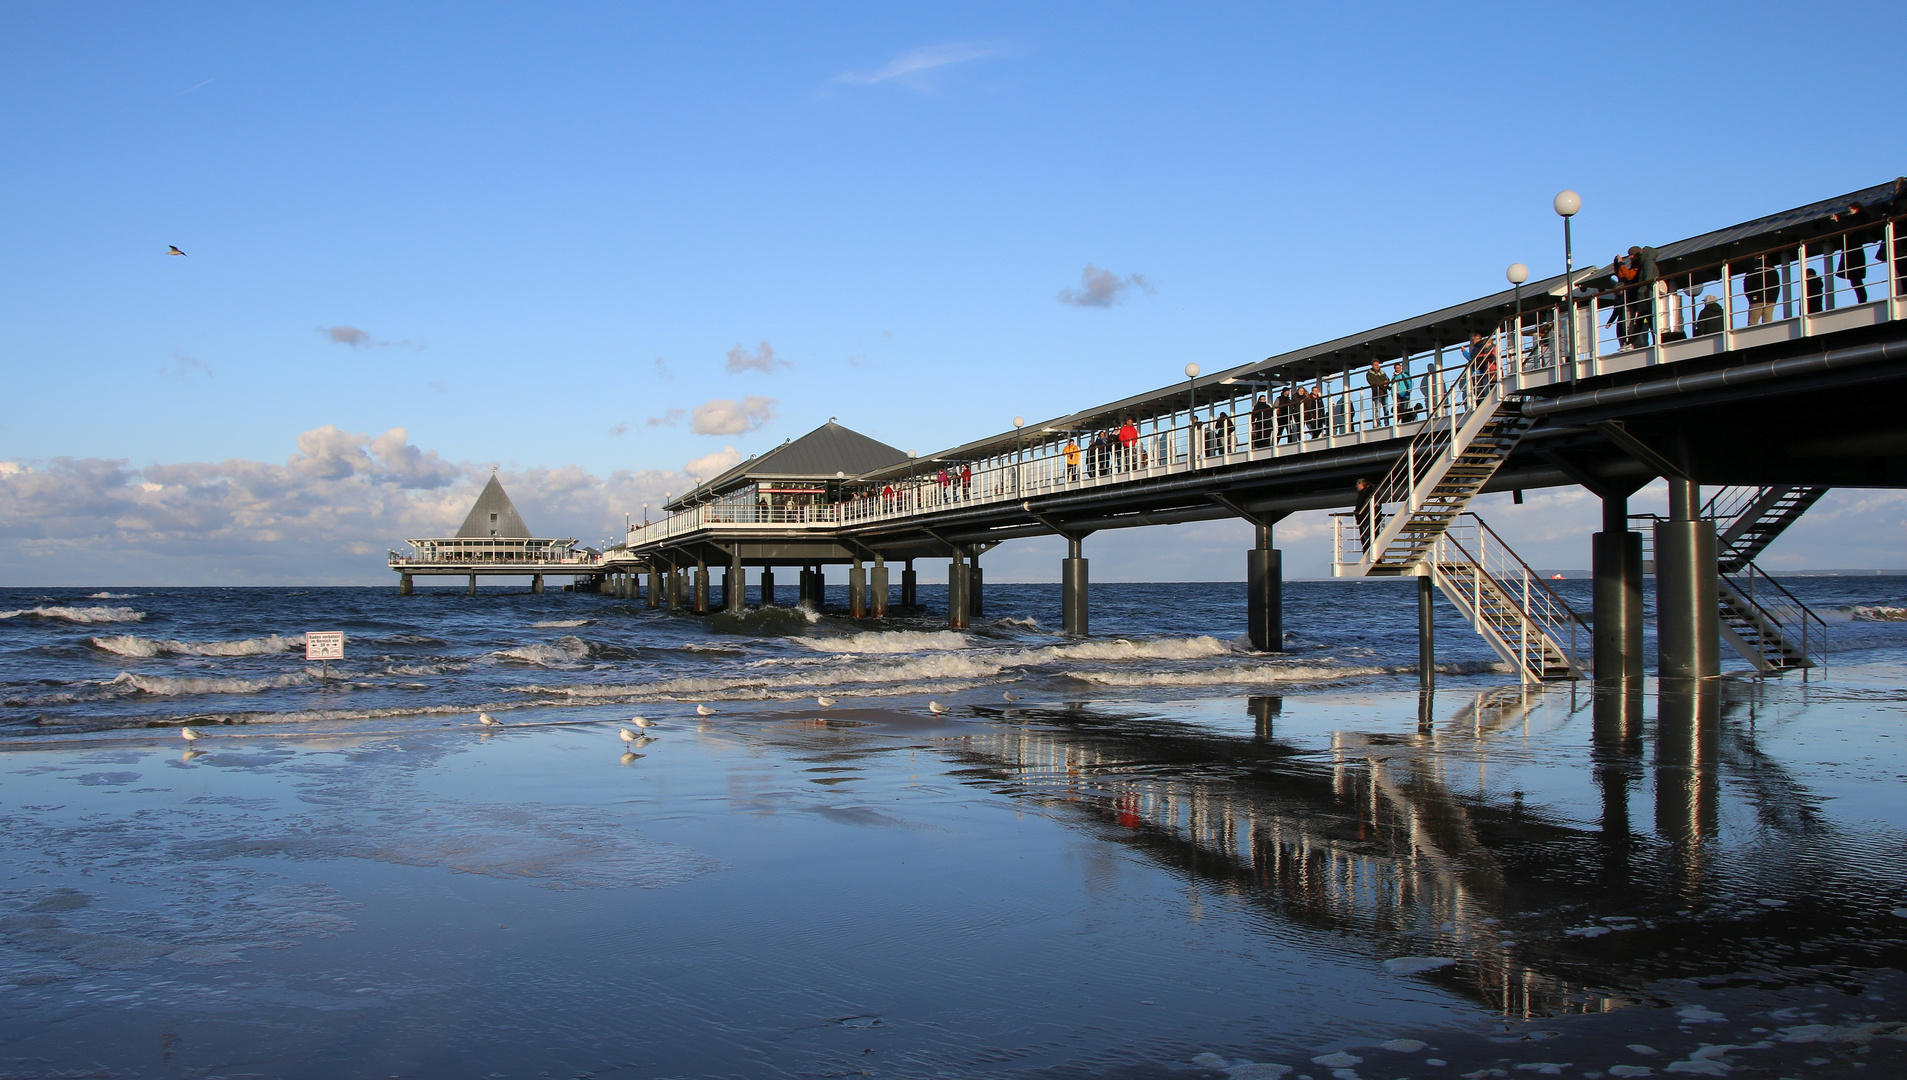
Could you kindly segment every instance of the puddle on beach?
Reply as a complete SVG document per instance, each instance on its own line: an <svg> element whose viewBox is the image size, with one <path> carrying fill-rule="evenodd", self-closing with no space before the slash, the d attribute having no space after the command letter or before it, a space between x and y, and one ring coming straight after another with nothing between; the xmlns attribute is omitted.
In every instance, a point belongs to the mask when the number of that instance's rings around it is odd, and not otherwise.
<svg viewBox="0 0 1907 1080"><path fill-rule="evenodd" d="M497 732L427 730L362 737L218 729L192 747L144 737L0 752L0 1076L1063 1076L1401 1077L1405 1076L1888 1075L1907 1013L1907 698L1883 667L1839 672L1830 684L1723 682L1596 695L1586 686L1409 694L1341 691L1169 703L964 700L943 718L906 699L814 710L726 704L711 718L665 706L638 752L618 737L613 714L515 712Z"/></svg>

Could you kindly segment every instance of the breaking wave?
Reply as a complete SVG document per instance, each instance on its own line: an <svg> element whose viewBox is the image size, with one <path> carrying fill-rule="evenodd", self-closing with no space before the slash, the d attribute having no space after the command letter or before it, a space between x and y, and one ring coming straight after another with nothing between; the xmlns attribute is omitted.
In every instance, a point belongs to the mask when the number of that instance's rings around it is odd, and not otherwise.
<svg viewBox="0 0 1907 1080"><path fill-rule="evenodd" d="M548 620L531 623L532 628L544 629L555 628L575 628L593 624L597 620L589 619L570 619L566 620Z"/></svg>
<svg viewBox="0 0 1907 1080"><path fill-rule="evenodd" d="M133 598L138 594L115 593L104 591L92 594L90 594L85 598L98 600L111 599L126 599Z"/></svg>
<svg viewBox="0 0 1907 1080"><path fill-rule="evenodd" d="M152 639L131 635L103 636L89 639L90 644L103 651L121 656L145 658L163 655L212 656L232 657L276 654L304 645L304 635L286 636L273 634L261 637L227 641L196 642Z"/></svg>
<svg viewBox="0 0 1907 1080"><path fill-rule="evenodd" d="M1311 665L1266 665L1216 667L1194 671L1136 672L1114 671L1110 672L1076 671L1066 673L1072 678L1099 685L1134 688L1147 687L1193 687L1250 684L1320 682L1389 674L1391 670L1383 667L1355 666L1330 667Z"/></svg>
<svg viewBox="0 0 1907 1080"><path fill-rule="evenodd" d="M930 650L958 650L972 648L975 643L971 637L961 632L948 630L935 632L912 631L864 632L839 636L797 639L797 644L817 652L851 654L902 654Z"/></svg>
<svg viewBox="0 0 1907 1080"><path fill-rule="evenodd" d="M300 670L279 675L253 679L230 677L182 677L154 676L123 672L105 685L130 689L143 693L162 696L184 696L218 694L247 694L305 684L315 681L316 677L310 671Z"/></svg>
<svg viewBox="0 0 1907 1080"><path fill-rule="evenodd" d="M1886 622L1907 621L1907 609L1883 605L1857 605L1852 608L1851 621Z"/></svg>
<svg viewBox="0 0 1907 1080"><path fill-rule="evenodd" d="M590 646L581 639L573 636L564 636L551 643L536 643L497 651L490 654L498 659L546 667L567 667L574 666L587 659L590 653Z"/></svg>
<svg viewBox="0 0 1907 1080"><path fill-rule="evenodd" d="M0 619L9 619L28 616L46 619L55 619L84 624L143 621L145 613L126 607L89 607L37 606L33 608L0 612Z"/></svg>

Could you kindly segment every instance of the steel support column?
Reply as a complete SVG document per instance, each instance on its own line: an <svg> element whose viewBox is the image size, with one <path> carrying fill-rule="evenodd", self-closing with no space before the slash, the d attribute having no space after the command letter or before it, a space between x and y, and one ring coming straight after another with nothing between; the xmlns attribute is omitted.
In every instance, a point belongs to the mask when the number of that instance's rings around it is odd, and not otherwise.
<svg viewBox="0 0 1907 1080"><path fill-rule="evenodd" d="M646 606L651 609L659 607L662 601L662 573L658 568L652 565L649 571Z"/></svg>
<svg viewBox="0 0 1907 1080"><path fill-rule="evenodd" d="M761 574L759 588L760 606L764 608L775 606L775 589L773 565L763 567Z"/></svg>
<svg viewBox="0 0 1907 1080"><path fill-rule="evenodd" d="M1249 638L1255 650L1263 652L1282 651L1282 579L1281 552L1272 547L1272 527L1260 523L1256 528L1257 546L1247 553L1247 593Z"/></svg>
<svg viewBox="0 0 1907 1080"><path fill-rule="evenodd" d="M477 591L477 576L474 572L468 575L468 583L466 595L475 596Z"/></svg>
<svg viewBox="0 0 1907 1080"><path fill-rule="evenodd" d="M414 587L413 576L409 574L400 574L399 589L400 596L409 596L414 594Z"/></svg>
<svg viewBox="0 0 1907 1080"><path fill-rule="evenodd" d="M543 575L539 574L532 575L531 590L532 594L541 594L544 590Z"/></svg>
<svg viewBox="0 0 1907 1080"><path fill-rule="evenodd" d="M856 619L865 618L867 611L867 587L866 570L861 559L856 558L849 571L848 580L848 600L849 616Z"/></svg>
<svg viewBox="0 0 1907 1080"><path fill-rule="evenodd" d="M1663 678L1707 678L1720 674L1717 538L1712 522L1698 519L1699 487L1690 480L1670 478L1670 518L1655 525L1655 547L1658 660L1658 675Z"/></svg>
<svg viewBox="0 0 1907 1080"><path fill-rule="evenodd" d="M1062 560L1061 577L1062 633L1082 637L1089 633L1089 575L1088 560L1082 555L1082 537L1067 536L1068 556Z"/></svg>
<svg viewBox="0 0 1907 1080"><path fill-rule="evenodd" d="M949 565L948 606L949 627L953 629L966 629L970 624L970 600L968 590L969 577L964 547L957 547Z"/></svg>
<svg viewBox="0 0 1907 1080"><path fill-rule="evenodd" d="M698 614L705 614L709 612L711 599L711 582L709 569L705 563L698 562L694 578L694 611Z"/></svg>
<svg viewBox="0 0 1907 1080"><path fill-rule="evenodd" d="M1433 596L1434 584L1427 571L1419 574L1416 579L1419 649L1420 686L1427 690L1435 687L1435 652Z"/></svg>
<svg viewBox="0 0 1907 1080"><path fill-rule="evenodd" d="M909 559L905 561L901 582L901 594L900 603L905 608L911 608L918 605L917 596L917 578L913 560Z"/></svg>
<svg viewBox="0 0 1907 1080"><path fill-rule="evenodd" d="M1603 495L1603 531L1592 535L1593 613L1593 670L1597 680L1620 680L1643 675L1643 576L1642 535L1627 528L1627 496Z"/></svg>
<svg viewBox="0 0 1907 1080"><path fill-rule="evenodd" d="M877 554L870 583L871 593L871 615L875 618L885 618L888 612L889 602L889 572L883 557Z"/></svg>

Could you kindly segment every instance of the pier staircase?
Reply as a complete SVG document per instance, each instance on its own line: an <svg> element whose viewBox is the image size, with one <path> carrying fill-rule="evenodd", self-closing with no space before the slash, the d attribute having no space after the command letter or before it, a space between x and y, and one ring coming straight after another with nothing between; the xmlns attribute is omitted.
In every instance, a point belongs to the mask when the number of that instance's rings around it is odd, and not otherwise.
<svg viewBox="0 0 1907 1080"><path fill-rule="evenodd" d="M1338 563L1338 576L1401 576L1414 573L1427 554L1500 466L1534 422L1505 403L1500 382L1493 381L1486 392L1472 395L1472 409L1464 415L1451 408L1425 425L1358 512L1363 519L1360 533L1375 532L1356 561ZM1465 388L1477 386L1473 368L1466 366L1461 375Z"/></svg>
<svg viewBox="0 0 1907 1080"><path fill-rule="evenodd" d="M1829 490L1824 486L1736 486L1719 489L1704 506L1700 516L1714 521L1718 536L1717 586L1721 637L1761 674L1773 674L1825 666L1826 626L1820 617L1756 566L1752 560ZM1653 574L1652 529L1644 529L1645 571Z"/></svg>
<svg viewBox="0 0 1907 1080"><path fill-rule="evenodd" d="M1424 548L1418 572L1429 577L1524 684L1583 678L1585 669L1578 658L1591 642L1588 624L1477 515L1465 511L1445 521L1436 537ZM1333 514L1339 565L1346 566L1359 550L1350 514Z"/></svg>
<svg viewBox="0 0 1907 1080"><path fill-rule="evenodd" d="M1582 678L1584 673L1576 655L1591 641L1588 626L1547 583L1475 514L1463 513L1448 524L1427 551L1426 565L1434 582L1525 684Z"/></svg>

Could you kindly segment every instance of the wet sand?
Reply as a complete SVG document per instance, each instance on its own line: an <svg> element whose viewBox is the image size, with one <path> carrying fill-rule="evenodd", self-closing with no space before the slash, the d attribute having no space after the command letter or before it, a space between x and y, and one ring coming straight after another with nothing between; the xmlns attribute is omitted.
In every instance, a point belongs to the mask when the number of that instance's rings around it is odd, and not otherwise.
<svg viewBox="0 0 1907 1080"><path fill-rule="evenodd" d="M189 750L170 732L0 748L0 1075L510 1076L1249 1076L1376 1077L1488 1075L1886 1075L1907 1072L1895 1026L1907 1016L1907 698L1891 665L1839 670L1828 684L1734 682L1595 695L1587 687L1407 694L1326 689L1282 698L1217 697L1177 702L959 699L945 718L906 698L817 709L726 704L705 720L685 705L656 707L652 740L628 755L611 712L517 710L502 731L381 728L376 735L217 728Z"/></svg>

